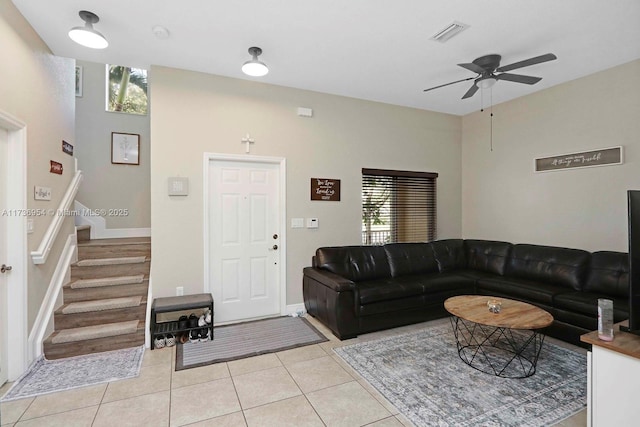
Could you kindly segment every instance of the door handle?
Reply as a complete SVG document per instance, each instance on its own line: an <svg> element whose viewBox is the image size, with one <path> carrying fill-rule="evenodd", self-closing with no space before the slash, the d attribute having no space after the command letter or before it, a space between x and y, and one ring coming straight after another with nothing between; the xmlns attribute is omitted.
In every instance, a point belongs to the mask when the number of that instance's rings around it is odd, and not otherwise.
<svg viewBox="0 0 640 427"><path fill-rule="evenodd" d="M12 266L8 266L4 264L2 264L2 266L0 268L0 273L4 273L12 270Z"/></svg>

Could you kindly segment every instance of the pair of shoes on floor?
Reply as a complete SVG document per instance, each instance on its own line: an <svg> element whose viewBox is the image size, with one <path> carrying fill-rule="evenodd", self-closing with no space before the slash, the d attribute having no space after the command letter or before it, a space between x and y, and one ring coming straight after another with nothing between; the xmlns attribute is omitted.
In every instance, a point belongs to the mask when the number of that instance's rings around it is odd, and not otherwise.
<svg viewBox="0 0 640 427"><path fill-rule="evenodd" d="M154 348L159 349L161 348L174 346L176 343L176 337L172 334L168 334L164 335L160 335L154 338Z"/></svg>
<svg viewBox="0 0 640 427"><path fill-rule="evenodd" d="M187 316L185 315L182 316L181 315L178 321L178 328L181 330L187 329L189 326L189 320Z"/></svg>
<svg viewBox="0 0 640 427"><path fill-rule="evenodd" d="M188 318L188 327L191 328L195 328L199 326L198 323L199 318L193 313L192 312Z"/></svg>
<svg viewBox="0 0 640 427"><path fill-rule="evenodd" d="M209 340L210 333L209 332L209 328L202 328L198 329L195 329L191 330L189 338L190 343L200 342L204 342Z"/></svg>
<svg viewBox="0 0 640 427"><path fill-rule="evenodd" d="M212 318L212 314L210 309L206 308L203 313L200 317L198 321L198 325L199 327L203 327L211 324Z"/></svg>

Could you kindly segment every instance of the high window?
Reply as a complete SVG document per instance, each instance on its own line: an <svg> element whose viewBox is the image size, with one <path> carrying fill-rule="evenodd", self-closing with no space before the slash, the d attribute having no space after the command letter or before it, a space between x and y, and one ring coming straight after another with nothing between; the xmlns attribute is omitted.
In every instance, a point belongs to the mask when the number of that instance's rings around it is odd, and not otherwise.
<svg viewBox="0 0 640 427"><path fill-rule="evenodd" d="M147 114L148 109L147 88L147 70L129 67L113 65L106 65L107 74L106 84L107 88L107 103L106 107L107 111L116 112L121 112L133 114Z"/></svg>
<svg viewBox="0 0 640 427"><path fill-rule="evenodd" d="M429 172L418 172L372 169L362 168L362 245L376 245L388 243L409 242L424 242L436 240L436 182L438 174Z"/></svg>

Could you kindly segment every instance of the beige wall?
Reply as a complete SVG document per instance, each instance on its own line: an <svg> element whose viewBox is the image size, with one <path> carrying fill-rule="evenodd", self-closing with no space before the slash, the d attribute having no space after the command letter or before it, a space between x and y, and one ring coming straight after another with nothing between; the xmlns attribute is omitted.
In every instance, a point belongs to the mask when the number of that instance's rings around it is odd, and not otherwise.
<svg viewBox="0 0 640 427"><path fill-rule="evenodd" d="M151 71L152 134L151 169L152 276L155 296L175 295L175 286L185 286L185 293L203 292L203 152L242 154L245 150L240 140L248 131L256 141L250 150L253 155L283 157L287 159L287 225L293 217L318 217L320 226L317 230L287 228L287 304L302 303L302 268L309 265L317 246L360 244L361 210L361 167L438 172L438 237L461 237L461 177L460 165L461 118L454 116L241 80L154 66ZM341 179L341 202L310 202L310 177ZM190 181L190 196L182 198L168 198L167 193L168 176L187 176ZM297 106L313 108L314 118L301 118L296 115Z"/></svg>
<svg viewBox="0 0 640 427"><path fill-rule="evenodd" d="M15 8L10 1L2 0L0 4L0 51L3 57L0 67L0 110L10 114L27 124L27 207L31 209L57 209L74 173L74 159L61 151L62 139L75 145L74 130L74 61L53 56L48 48ZM64 222L57 240L45 265L32 265L30 256L27 264L28 288L28 326L31 330L67 236L74 231L73 218L67 218ZM52 219L50 216L33 217L35 229L34 233L28 235L28 251L37 249ZM52 188L52 201L35 201L33 195L34 185ZM63 163L64 175L56 175L49 172L51 160Z"/></svg>
<svg viewBox="0 0 640 427"><path fill-rule="evenodd" d="M105 216L107 228L150 228L150 168L149 115L137 115L109 112L105 112L105 64L78 61L77 65L83 66L83 97L76 97L76 155L78 159L79 169L83 171L84 178L76 199L85 206L92 209L128 209L129 216ZM140 134L140 165L111 164L111 132Z"/></svg>
<svg viewBox="0 0 640 427"><path fill-rule="evenodd" d="M627 250L626 190L640 188L640 60L629 63L493 107L493 151L490 151L490 120L487 110L463 117L462 170L462 229L464 238L479 238L572 247L590 250ZM533 173L533 159L537 157L583 151L620 145L624 146L624 165L577 169L540 173ZM492 90L500 90L500 85L509 82L499 82Z"/></svg>

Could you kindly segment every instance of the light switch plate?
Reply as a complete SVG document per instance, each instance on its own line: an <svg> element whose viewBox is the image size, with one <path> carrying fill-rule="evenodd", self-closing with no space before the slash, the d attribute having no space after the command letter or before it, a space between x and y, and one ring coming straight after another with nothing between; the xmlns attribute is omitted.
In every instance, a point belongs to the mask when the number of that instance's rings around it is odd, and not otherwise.
<svg viewBox="0 0 640 427"><path fill-rule="evenodd" d="M188 178L184 177L168 177L168 196L187 196L189 191L189 182Z"/></svg>
<svg viewBox="0 0 640 427"><path fill-rule="evenodd" d="M318 218L307 218L307 228L317 228L319 227Z"/></svg>
<svg viewBox="0 0 640 427"><path fill-rule="evenodd" d="M51 199L51 188L48 187L36 186L34 188L34 198L35 200L39 200L50 201Z"/></svg>
<svg viewBox="0 0 640 427"><path fill-rule="evenodd" d="M304 228L304 218L292 218L291 221L291 228Z"/></svg>

